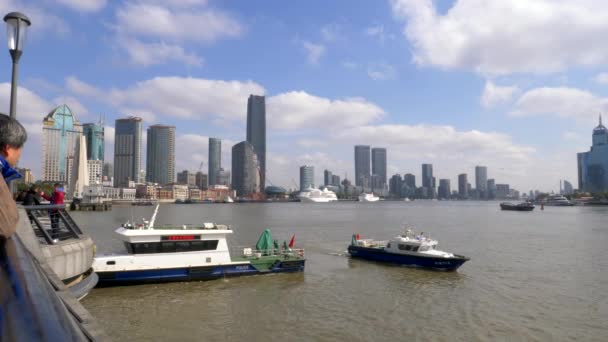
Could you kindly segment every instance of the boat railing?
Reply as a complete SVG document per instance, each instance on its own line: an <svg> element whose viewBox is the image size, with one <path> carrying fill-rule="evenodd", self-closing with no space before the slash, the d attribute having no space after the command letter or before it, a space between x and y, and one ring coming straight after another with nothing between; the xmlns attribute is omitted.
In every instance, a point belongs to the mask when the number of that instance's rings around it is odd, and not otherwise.
<svg viewBox="0 0 608 342"><path fill-rule="evenodd" d="M231 255L240 255L244 257L258 258L264 256L295 256L304 257L304 248L290 248L286 249L282 248L275 248L264 250L259 250L244 246L237 246L231 248Z"/></svg>
<svg viewBox="0 0 608 342"><path fill-rule="evenodd" d="M38 238L40 243L51 245L63 241L73 239L79 239L83 233L66 210L65 205L36 205L34 206L23 206L31 223L35 233Z"/></svg>

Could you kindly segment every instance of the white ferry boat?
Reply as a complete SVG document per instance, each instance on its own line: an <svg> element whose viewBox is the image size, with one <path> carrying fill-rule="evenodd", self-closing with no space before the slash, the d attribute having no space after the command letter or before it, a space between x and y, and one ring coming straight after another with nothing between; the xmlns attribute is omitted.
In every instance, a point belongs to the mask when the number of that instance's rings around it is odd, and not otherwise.
<svg viewBox="0 0 608 342"><path fill-rule="evenodd" d="M128 222L114 231L126 246L126 253L96 256L92 267L99 277L99 285L119 285L131 283L202 280L245 275L303 271L305 266L304 249L293 249L294 241L293 237L288 247L286 241L281 249L276 240L272 240L270 230L265 230L255 247L242 249L239 257L231 257L226 236L233 232L229 226L207 223L200 226L167 226L155 227L154 222L158 209L158 205L151 220L136 224Z"/></svg>
<svg viewBox="0 0 608 342"><path fill-rule="evenodd" d="M326 188L322 190L312 188L308 188L300 192L299 197L301 202L316 203L325 203L335 201L339 200L338 199L335 192L331 191Z"/></svg>
<svg viewBox="0 0 608 342"><path fill-rule="evenodd" d="M348 247L348 252L351 257L365 259L380 262L419 267L428 268L446 271L453 271L459 268L463 264L470 259L464 256L442 251L436 249L438 241L426 236L422 233L418 234L409 229L403 234L386 241L378 241L371 239L361 239L358 234L353 235L351 243Z"/></svg>
<svg viewBox="0 0 608 342"><path fill-rule="evenodd" d="M376 196L372 193L362 193L358 196L358 200L361 202L376 202L380 200L380 198Z"/></svg>
<svg viewBox="0 0 608 342"><path fill-rule="evenodd" d="M575 204L574 203L570 201L565 197L561 195L549 195L544 201L544 205L547 206L572 206Z"/></svg>

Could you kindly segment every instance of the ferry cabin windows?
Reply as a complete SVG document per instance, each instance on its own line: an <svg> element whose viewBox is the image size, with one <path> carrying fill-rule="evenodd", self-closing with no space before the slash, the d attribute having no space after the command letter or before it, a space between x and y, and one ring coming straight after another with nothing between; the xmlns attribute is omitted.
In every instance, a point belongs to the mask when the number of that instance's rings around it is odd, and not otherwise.
<svg viewBox="0 0 608 342"><path fill-rule="evenodd" d="M218 245L219 240L195 240L191 241L167 241L143 243L125 243L128 253L135 254L166 253L201 251L207 251L216 250Z"/></svg>
<svg viewBox="0 0 608 342"><path fill-rule="evenodd" d="M399 250L410 251L417 252L419 248L419 246L415 246L406 244L398 244L398 248Z"/></svg>

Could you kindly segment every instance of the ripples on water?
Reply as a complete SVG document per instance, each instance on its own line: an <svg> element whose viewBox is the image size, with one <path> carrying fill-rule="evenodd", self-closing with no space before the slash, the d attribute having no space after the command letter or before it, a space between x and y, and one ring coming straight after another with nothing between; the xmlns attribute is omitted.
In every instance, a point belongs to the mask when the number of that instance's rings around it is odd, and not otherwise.
<svg viewBox="0 0 608 342"><path fill-rule="evenodd" d="M438 341L505 340L591 340L608 341L608 258L608 208L547 208L529 213L501 212L496 202L417 202L341 203L327 205L301 204L162 205L157 223L197 223L209 221L234 225L236 233L229 239L232 246L254 244L263 229L271 228L276 239L287 240L296 232L296 244L305 248L308 260L304 274L258 276L208 281L95 289L83 302L115 340L146 341L157 340L206 341L333 341L338 340L369 341L417 339ZM440 248L473 258L456 272L448 273L384 265L349 258L344 254L352 233L385 240L400 232L404 222L440 240ZM112 237L113 228L131 217L149 217L151 207L116 207L109 213L73 213L77 220L95 239L100 253L119 251L124 247Z"/></svg>

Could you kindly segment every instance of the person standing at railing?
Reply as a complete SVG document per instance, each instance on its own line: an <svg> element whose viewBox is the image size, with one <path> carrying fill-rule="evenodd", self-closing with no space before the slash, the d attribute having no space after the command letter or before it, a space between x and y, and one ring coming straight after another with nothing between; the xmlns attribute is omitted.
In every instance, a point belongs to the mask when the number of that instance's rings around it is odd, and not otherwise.
<svg viewBox="0 0 608 342"><path fill-rule="evenodd" d="M64 195L63 189L59 183L55 183L53 189L53 193L49 196L43 193L42 191L41 196L46 200L50 201L51 205L64 205L64 199L65 193ZM54 210L50 210L50 216L52 232L52 237L55 243L58 238L59 224L59 213L57 209L52 209Z"/></svg>
<svg viewBox="0 0 608 342"><path fill-rule="evenodd" d="M23 126L16 120L4 114L0 114L0 213L0 238L8 238L12 236L16 230L19 214L11 193L7 185L11 181L22 177L13 167L17 164L21 154L22 149L27 139L27 133Z"/></svg>
<svg viewBox="0 0 608 342"><path fill-rule="evenodd" d="M35 205L39 205L41 204L40 199L40 194L38 191L39 189L37 185L32 185L30 189L26 192L22 204L25 206Z"/></svg>

